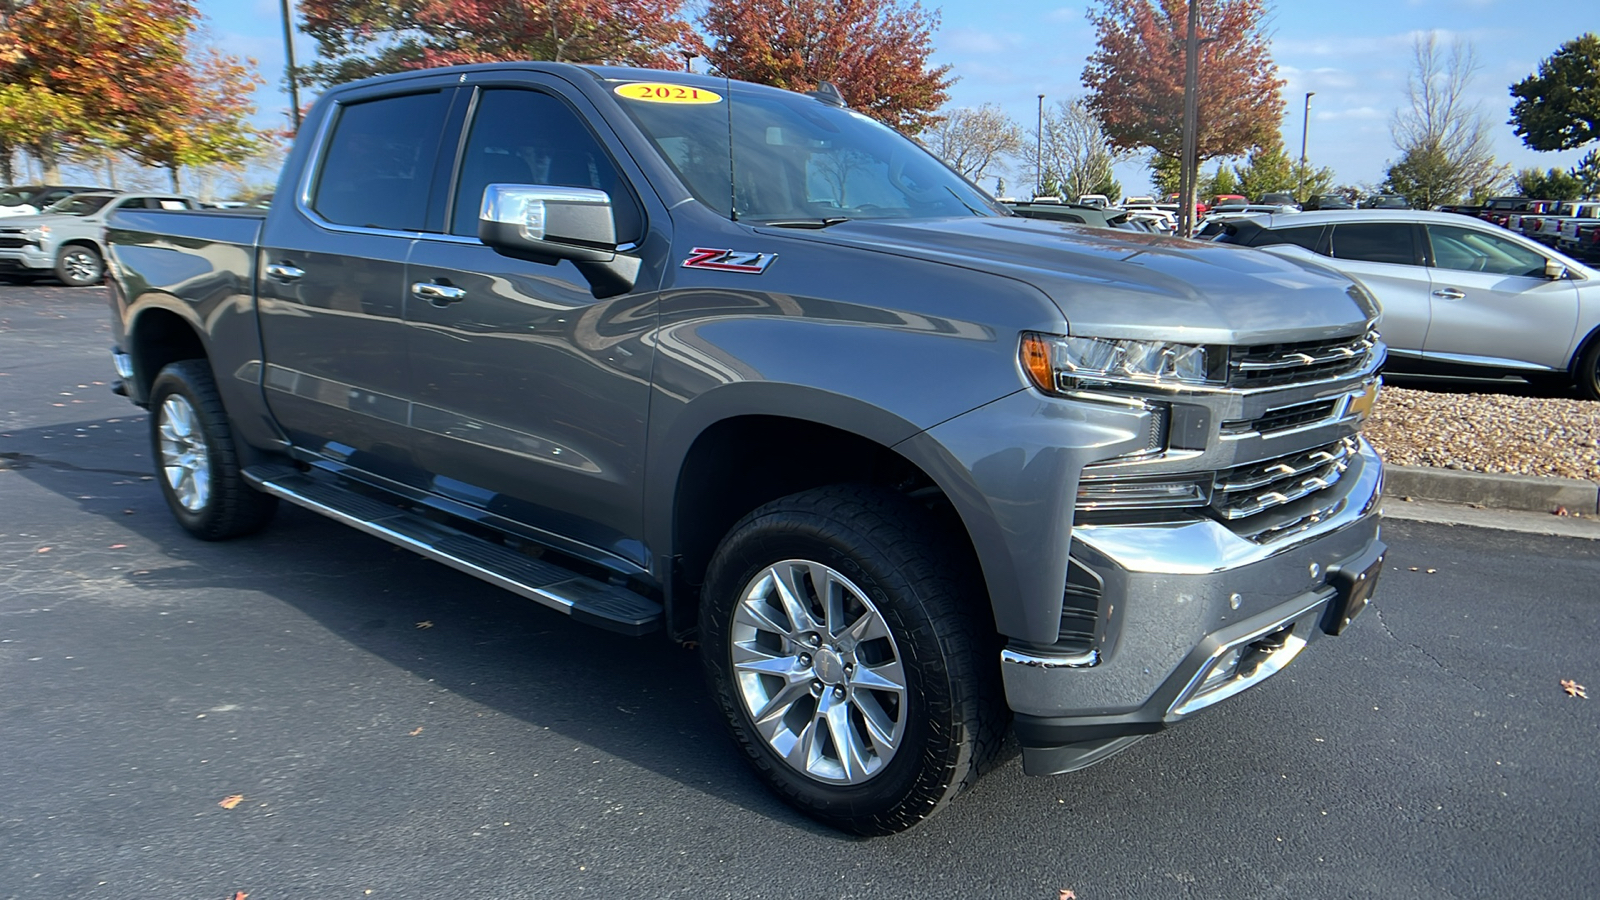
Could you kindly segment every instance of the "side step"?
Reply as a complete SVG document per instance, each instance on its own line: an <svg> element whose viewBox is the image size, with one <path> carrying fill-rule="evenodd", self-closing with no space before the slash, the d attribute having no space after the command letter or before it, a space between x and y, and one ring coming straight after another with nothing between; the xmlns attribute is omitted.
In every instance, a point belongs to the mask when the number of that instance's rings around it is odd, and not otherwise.
<svg viewBox="0 0 1600 900"><path fill-rule="evenodd" d="M663 625L663 607L651 599L465 533L366 496L327 479L317 478L283 466L256 466L245 469L244 477L259 489L523 596L592 625L628 635L642 635L658 629Z"/></svg>

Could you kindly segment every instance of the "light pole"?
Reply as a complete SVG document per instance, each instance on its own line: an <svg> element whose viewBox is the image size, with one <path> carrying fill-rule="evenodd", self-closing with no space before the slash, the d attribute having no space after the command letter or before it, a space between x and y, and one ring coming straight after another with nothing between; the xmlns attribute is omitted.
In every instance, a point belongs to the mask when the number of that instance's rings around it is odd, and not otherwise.
<svg viewBox="0 0 1600 900"><path fill-rule="evenodd" d="M1306 200L1304 193L1305 179L1307 160L1307 141L1309 121L1309 111L1310 101L1315 92L1306 92L1303 119L1302 144L1297 192L1297 199L1303 204Z"/></svg>
<svg viewBox="0 0 1600 900"><path fill-rule="evenodd" d="M297 72L293 43L293 32L290 0L281 0L282 19L287 63L286 73L291 103L291 120L296 134L301 126L300 104L298 95Z"/></svg>
<svg viewBox="0 0 1600 900"><path fill-rule="evenodd" d="M1193 237L1196 181L1195 175L1197 144L1198 96L1198 51L1199 47L1198 24L1198 2L1191 0L1188 4L1188 17L1185 47L1185 78L1180 171L1180 232L1182 237Z"/></svg>
<svg viewBox="0 0 1600 900"><path fill-rule="evenodd" d="M1038 97L1038 117L1036 129L1036 184L1033 194L1036 199L1042 194L1042 133L1043 101L1045 96L1042 92Z"/></svg>
<svg viewBox="0 0 1600 900"><path fill-rule="evenodd" d="M680 51L680 55L682 55L685 61L685 72L687 73L692 72L691 61L697 56L689 51Z"/></svg>

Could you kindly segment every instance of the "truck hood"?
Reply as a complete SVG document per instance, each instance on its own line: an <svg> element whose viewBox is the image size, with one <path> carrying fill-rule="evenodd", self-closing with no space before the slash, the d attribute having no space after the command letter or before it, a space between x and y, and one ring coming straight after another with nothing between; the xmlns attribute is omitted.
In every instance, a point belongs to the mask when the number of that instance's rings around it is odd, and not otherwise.
<svg viewBox="0 0 1600 900"><path fill-rule="evenodd" d="M1179 340L1194 343L1245 344L1308 340L1358 333L1378 313L1368 297L1346 277L1312 260L1292 259L1230 245L1191 241L1144 233L1115 231L1018 217L979 217L955 219L851 221L813 232L763 227L759 231L998 273L1033 285L1050 297L1064 314L1072 334L1104 337Z"/></svg>
<svg viewBox="0 0 1600 900"><path fill-rule="evenodd" d="M56 215L40 215L18 216L0 220L9 228L49 226L53 228L66 226L98 223L101 217L97 215L80 216L54 214Z"/></svg>

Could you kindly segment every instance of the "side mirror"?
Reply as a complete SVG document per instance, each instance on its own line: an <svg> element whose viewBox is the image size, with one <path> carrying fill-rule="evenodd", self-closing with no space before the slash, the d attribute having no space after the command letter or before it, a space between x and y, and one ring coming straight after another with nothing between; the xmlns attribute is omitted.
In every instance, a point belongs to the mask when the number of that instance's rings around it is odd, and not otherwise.
<svg viewBox="0 0 1600 900"><path fill-rule="evenodd" d="M639 259L618 253L611 199L604 191L586 188L508 184L489 184L484 191L478 225L478 237L486 245L507 256L553 265L564 259L572 261L591 283L591 292L599 299L632 290L640 267Z"/></svg>
<svg viewBox="0 0 1600 900"><path fill-rule="evenodd" d="M1545 263L1544 275L1547 279L1554 280L1561 280L1567 277L1568 271L1566 266L1552 259L1547 259Z"/></svg>

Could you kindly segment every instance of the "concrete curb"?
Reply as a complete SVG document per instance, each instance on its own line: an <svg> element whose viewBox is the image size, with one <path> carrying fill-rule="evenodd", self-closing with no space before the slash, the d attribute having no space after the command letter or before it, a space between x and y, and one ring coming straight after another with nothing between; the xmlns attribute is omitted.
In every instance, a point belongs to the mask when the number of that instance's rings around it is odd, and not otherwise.
<svg viewBox="0 0 1600 900"><path fill-rule="evenodd" d="M1480 473L1424 467L1391 465L1386 467L1385 497L1440 501L1476 505L1491 509L1517 510L1550 513L1563 506L1568 512L1588 517L1600 515L1600 482L1561 478Z"/></svg>

